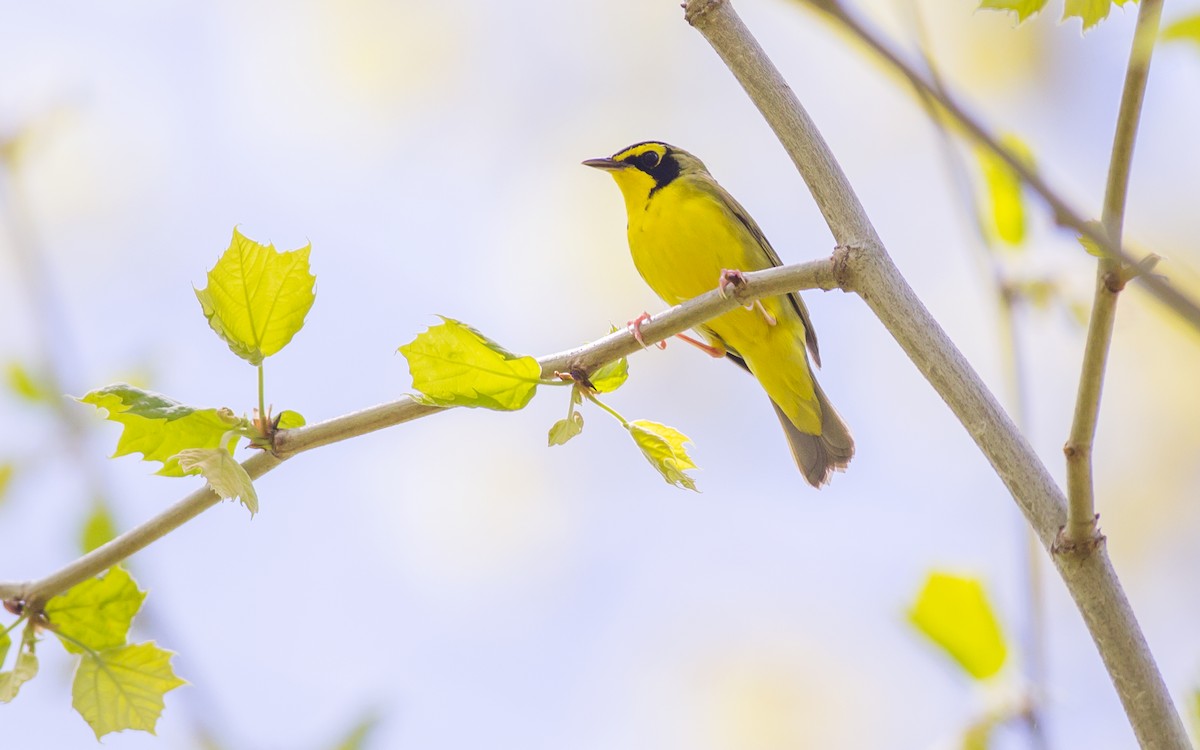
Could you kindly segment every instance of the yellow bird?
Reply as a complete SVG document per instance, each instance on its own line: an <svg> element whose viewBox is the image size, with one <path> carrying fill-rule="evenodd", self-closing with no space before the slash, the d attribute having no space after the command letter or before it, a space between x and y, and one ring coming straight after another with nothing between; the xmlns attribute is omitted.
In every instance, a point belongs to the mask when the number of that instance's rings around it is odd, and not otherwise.
<svg viewBox="0 0 1200 750"><path fill-rule="evenodd" d="M713 289L737 282L739 273L778 266L782 263L755 222L740 204L714 180L702 162L690 153L662 142L637 143L607 158L585 160L582 164L611 172L624 197L628 220L628 239L635 266L649 287L672 306ZM819 367L818 344L806 308L796 293L764 299L721 316L697 328L709 345L681 336L717 357L725 356L754 375L769 396L784 429L795 461L808 482L817 488L828 482L833 470L845 470L855 451L850 431L814 379L805 348ZM638 339L641 317L632 324Z"/></svg>

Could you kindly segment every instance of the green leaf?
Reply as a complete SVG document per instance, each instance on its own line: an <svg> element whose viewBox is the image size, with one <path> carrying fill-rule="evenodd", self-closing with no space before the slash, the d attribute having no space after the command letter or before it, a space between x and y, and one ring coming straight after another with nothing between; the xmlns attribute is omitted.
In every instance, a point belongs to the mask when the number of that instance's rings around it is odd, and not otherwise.
<svg viewBox="0 0 1200 750"><path fill-rule="evenodd" d="M97 501L93 506L82 528L80 538L80 544L84 553L89 552L115 538L118 532L113 518L107 506L103 502Z"/></svg>
<svg viewBox="0 0 1200 750"><path fill-rule="evenodd" d="M599 368L588 378L596 390L600 392L613 392L625 383L628 377L628 359L623 357Z"/></svg>
<svg viewBox="0 0 1200 750"><path fill-rule="evenodd" d="M285 410L279 413L277 425L278 429L291 429L303 426L307 423L302 415L295 411L289 410Z"/></svg>
<svg viewBox="0 0 1200 750"><path fill-rule="evenodd" d="M6 498L7 492L12 479L15 473L15 465L10 461L0 462L0 505Z"/></svg>
<svg viewBox="0 0 1200 750"><path fill-rule="evenodd" d="M249 421L237 417L228 409L198 408L184 405L160 394L120 383L88 393L78 400L108 411L107 418L124 426L113 457L141 452L143 460L163 462L163 467L156 473L166 476L183 476L175 456L186 448L216 448L224 446L231 454L236 446L237 435L226 436L233 429L250 430Z"/></svg>
<svg viewBox="0 0 1200 750"><path fill-rule="evenodd" d="M690 442L689 438L673 428L657 423L645 420L635 420L626 425L635 442L648 460L659 472L667 482L678 487L696 491L694 480L683 472L697 468L683 447L685 442Z"/></svg>
<svg viewBox="0 0 1200 750"><path fill-rule="evenodd" d="M18 654L13 670L8 672L0 672L0 703L7 703L12 701L17 695L21 686L35 677L38 671L38 660L32 649L26 649L23 645L21 650ZM27 626L27 631L31 633L32 629Z"/></svg>
<svg viewBox="0 0 1200 750"><path fill-rule="evenodd" d="M115 567L100 577L87 580L46 603L45 612L56 635L60 635L64 648L74 653L80 653L86 649L100 651L125 645L133 617L139 611L146 594L139 590L136 583L124 569Z"/></svg>
<svg viewBox="0 0 1200 750"><path fill-rule="evenodd" d="M1016 12L1018 22L1022 22L1031 16L1041 11L1046 4L1048 0L982 0L979 7L983 9L987 9Z"/></svg>
<svg viewBox="0 0 1200 750"><path fill-rule="evenodd" d="M1182 17L1167 25L1162 32L1161 37L1163 41L1189 41L1200 46L1200 13L1189 16Z"/></svg>
<svg viewBox="0 0 1200 750"><path fill-rule="evenodd" d="M175 675L170 664L172 653L149 642L83 654L75 674L72 689L72 705L92 728L98 739L111 732L133 729L154 733L156 724L164 708L163 697L165 693L186 683Z"/></svg>
<svg viewBox="0 0 1200 750"><path fill-rule="evenodd" d="M977 154L985 184L987 207L985 225L990 233L1004 243L1013 247L1021 245L1025 238L1025 217L1021 180L1014 170L989 149L979 146ZM1005 134L1000 139L1000 143L1026 164L1032 166L1034 162L1032 152L1027 145L1015 135Z"/></svg>
<svg viewBox="0 0 1200 750"><path fill-rule="evenodd" d="M969 675L978 680L986 679L998 673L1006 661L1007 646L994 613L988 601L981 580L944 573L935 572L930 574L916 602L908 613L910 622L954 659Z"/></svg>
<svg viewBox="0 0 1200 750"><path fill-rule="evenodd" d="M581 433L583 426L583 417L579 412L573 411L570 417L558 421L549 429L548 442L548 446L563 445L572 438Z"/></svg>
<svg viewBox="0 0 1200 750"><path fill-rule="evenodd" d="M45 402L50 400L50 393L38 382L39 378L35 376L20 362L12 361L6 367L6 382L10 390L19 397L30 402Z"/></svg>
<svg viewBox="0 0 1200 750"><path fill-rule="evenodd" d="M0 667L2 667L7 657L7 654L11 646L11 639L7 630L0 629Z"/></svg>
<svg viewBox="0 0 1200 750"><path fill-rule="evenodd" d="M205 477L211 489L223 499L240 498L242 503L250 512L252 516L258 512L258 498L248 473L228 452L219 448L212 449L187 449L179 453L177 457L180 466L187 474L199 473Z"/></svg>
<svg viewBox="0 0 1200 750"><path fill-rule="evenodd" d="M279 352L304 325L305 318L315 299L315 278L308 269L311 244L293 251L279 252L271 245L264 246L245 237L235 227L231 244L207 276L208 286L195 292L212 329L224 340L235 354L257 367L264 358Z"/></svg>
<svg viewBox="0 0 1200 750"><path fill-rule="evenodd" d="M335 746L335 750L361 750L364 746L369 735L372 734L378 724L378 717L373 714L368 714L357 722L350 732L339 742Z"/></svg>
<svg viewBox="0 0 1200 750"><path fill-rule="evenodd" d="M1097 243L1089 237L1083 234L1078 234L1077 240L1087 253L1096 257L1106 257L1106 255ZM1101 222L1097 220L1090 220L1085 224L1098 234L1102 236L1106 235L1106 230Z"/></svg>
<svg viewBox="0 0 1200 750"><path fill-rule="evenodd" d="M1082 20L1082 27L1084 31L1093 27L1103 20L1108 17L1113 3L1121 7L1128 2L1132 2L1136 0L1065 0L1063 21L1075 16Z"/></svg>
<svg viewBox="0 0 1200 750"><path fill-rule="evenodd" d="M497 410L517 410L523 408L533 396L540 381L541 369L534 357L513 354L471 327L452 319L440 316L444 322L427 330L410 343L400 347L399 352L406 358L413 380L413 387L425 396L421 400L432 405L479 407Z"/></svg>

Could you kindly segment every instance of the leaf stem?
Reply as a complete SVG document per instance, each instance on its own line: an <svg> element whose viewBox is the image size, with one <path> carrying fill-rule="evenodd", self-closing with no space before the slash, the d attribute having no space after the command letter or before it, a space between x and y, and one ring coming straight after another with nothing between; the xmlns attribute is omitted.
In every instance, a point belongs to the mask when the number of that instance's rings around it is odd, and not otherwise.
<svg viewBox="0 0 1200 750"><path fill-rule="evenodd" d="M1096 522L1094 491L1093 450L1107 360L1113 332L1118 294L1124 285L1118 279L1122 265L1120 260L1102 256L1098 261L1094 294L1072 423L1064 449L1067 473L1068 517L1063 533L1063 549L1087 551L1099 533ZM1132 160L1153 50L1161 18L1162 0L1141 0L1115 130L1103 206L1102 225L1111 242L1116 246L1121 243Z"/></svg>
<svg viewBox="0 0 1200 750"><path fill-rule="evenodd" d="M589 393L585 393L586 398L594 404L602 409L619 421L621 425L627 429L629 424L627 420L614 409L610 407L596 397L595 394Z"/></svg>
<svg viewBox="0 0 1200 750"><path fill-rule="evenodd" d="M16 620L8 626L1 630L0 631L0 635L6 635L17 627L21 623L26 620L28 616L27 614L23 614Z"/></svg>
<svg viewBox="0 0 1200 750"><path fill-rule="evenodd" d="M264 369L264 362L260 362L257 367L258 397L259 423L264 426L266 425L267 415L265 407Z"/></svg>

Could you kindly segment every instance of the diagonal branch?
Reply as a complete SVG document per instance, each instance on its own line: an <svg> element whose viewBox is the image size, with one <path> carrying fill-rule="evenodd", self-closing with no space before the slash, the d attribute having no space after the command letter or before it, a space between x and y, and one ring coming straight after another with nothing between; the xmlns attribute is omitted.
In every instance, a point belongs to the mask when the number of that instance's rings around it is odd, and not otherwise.
<svg viewBox="0 0 1200 750"><path fill-rule="evenodd" d="M858 292L955 414L992 465L1048 551L1066 519L1066 500L1047 470L987 388L914 293L888 255L845 176L809 116L727 0L687 0L685 16L721 56L779 138L808 185L839 246L845 248L838 271L843 288ZM1187 736L1140 628L1101 543L1091 555L1052 557L1092 636L1142 747L1190 748Z"/></svg>
<svg viewBox="0 0 1200 750"><path fill-rule="evenodd" d="M1096 283L1072 424L1064 450L1067 470L1068 520L1064 530L1064 543L1072 547L1087 547L1098 534L1094 498L1092 451L1099 413L1103 382L1113 329L1118 295L1125 283L1120 279L1122 265L1119 260L1105 257L1098 260ZM1102 226L1114 245L1121 242L1132 159L1153 49L1161 18L1162 0L1141 0L1117 121L1103 207Z"/></svg>
<svg viewBox="0 0 1200 750"><path fill-rule="evenodd" d="M191 493L163 512L40 580L24 583L0 582L0 601L18 601L37 611L47 600L117 564L220 502L220 498L206 487ZM653 316L641 326L641 333L649 346L757 299L805 289L837 289L838 255L833 258L744 274L748 283L725 297L715 290ZM402 399L303 427L277 433L274 452L254 455L242 464L251 478L256 480L298 453L445 411L443 407L425 406L406 396ZM575 369L590 372L604 364L643 349L628 330L620 330L591 343L538 359L545 377Z"/></svg>

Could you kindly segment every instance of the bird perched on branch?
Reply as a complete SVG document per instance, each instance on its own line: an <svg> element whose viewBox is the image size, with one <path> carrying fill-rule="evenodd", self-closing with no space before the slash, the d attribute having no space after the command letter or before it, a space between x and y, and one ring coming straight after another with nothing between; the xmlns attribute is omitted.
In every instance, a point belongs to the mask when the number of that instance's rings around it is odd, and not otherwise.
<svg viewBox="0 0 1200 750"><path fill-rule="evenodd" d="M741 272L761 270L782 264L758 226L738 202L715 181L701 161L688 152L664 143L651 141L632 145L609 158L589 159L582 164L610 172L624 196L628 220L628 240L636 268L653 291L672 306L718 287L723 291L742 282ZM845 469L854 454L854 444L848 428L813 377L806 349L819 367L820 360L817 342L806 308L797 294L766 298L713 319L697 329L708 343L680 336L715 357L726 357L753 374L769 396L786 434L795 461L808 482L816 488L828 482L832 471ZM645 315L630 323L638 340Z"/></svg>

